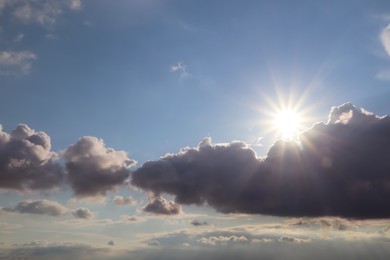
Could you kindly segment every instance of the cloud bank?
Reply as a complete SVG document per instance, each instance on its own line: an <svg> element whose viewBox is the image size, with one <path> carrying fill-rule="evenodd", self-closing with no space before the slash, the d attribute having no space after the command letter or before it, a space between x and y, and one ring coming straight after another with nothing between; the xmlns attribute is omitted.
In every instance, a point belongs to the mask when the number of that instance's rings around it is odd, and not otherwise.
<svg viewBox="0 0 390 260"><path fill-rule="evenodd" d="M9 212L15 212L25 214L31 214L46 215L55 217L64 216L68 211L68 209L60 204L54 201L46 200L35 200L33 201L29 200L27 201L23 201L18 203L15 207L11 208L5 208L2 210Z"/></svg>
<svg viewBox="0 0 390 260"><path fill-rule="evenodd" d="M245 143L236 141L228 144L212 144L210 138L206 138L195 148L183 148L178 154L169 154L156 161L148 161L132 174L132 184L156 195L167 193L174 196L177 204L208 204L219 212L230 213L251 213L284 216L336 216L356 218L384 218L390 216L390 209L387 205L390 195L390 117L377 117L363 109L359 109L349 103L337 107L333 107L327 123L317 123L310 129L300 135L300 142L278 140L270 149L265 158L258 158L255 152Z"/></svg>

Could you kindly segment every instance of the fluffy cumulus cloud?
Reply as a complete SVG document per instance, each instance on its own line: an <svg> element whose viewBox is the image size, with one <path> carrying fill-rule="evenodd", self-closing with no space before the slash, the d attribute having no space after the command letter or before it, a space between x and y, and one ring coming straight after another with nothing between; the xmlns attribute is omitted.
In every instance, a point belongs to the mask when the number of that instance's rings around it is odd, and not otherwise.
<svg viewBox="0 0 390 260"><path fill-rule="evenodd" d="M260 159L249 146L242 142L234 142L227 144L212 144L210 138L206 138L195 148L185 148L176 154L169 154L156 161L148 161L132 174L132 184L158 196L165 193L175 196L175 202L181 204L208 204L218 211L228 213L233 212L267 214L282 216L337 216L357 218L379 218L390 217L390 209L387 205L390 198L390 118L376 116L363 109L359 109L349 103L331 109L328 123L318 123L299 136L300 142L278 140L270 149L266 157Z"/></svg>
<svg viewBox="0 0 390 260"><path fill-rule="evenodd" d="M72 210L72 215L76 218L87 219L91 219L95 217L95 215L90 209L86 208L79 208L73 211Z"/></svg>
<svg viewBox="0 0 390 260"><path fill-rule="evenodd" d="M9 188L22 190L31 189L49 189L60 185L63 180L64 176L62 168L56 161L57 155L51 151L51 141L49 136L44 132L38 132L23 124L20 124L10 133L3 132L0 125L0 188Z"/></svg>
<svg viewBox="0 0 390 260"><path fill-rule="evenodd" d="M68 172L68 176L69 182L73 189L76 196L83 197L94 197L105 196L107 191L113 191L128 178L130 172L129 167L136 162L127 158L127 154L123 151L117 151L111 148L106 148L102 140L95 137L87 136L82 138L75 144L68 147L64 153L63 156L66 161L66 168Z"/></svg>
<svg viewBox="0 0 390 260"><path fill-rule="evenodd" d="M15 207L11 208L5 208L3 209L4 211L13 212L24 214L31 214L46 215L50 216L57 217L65 215L68 211L68 209L60 204L54 201L46 200L30 200L26 201L23 201L18 203Z"/></svg>
<svg viewBox="0 0 390 260"><path fill-rule="evenodd" d="M175 215L180 213L181 211L181 206L173 201L169 201L159 196L158 197L152 198L149 202L144 209L145 212L154 213L154 214L163 215Z"/></svg>
<svg viewBox="0 0 390 260"><path fill-rule="evenodd" d="M16 75L20 75L29 73L32 64L37 58L36 54L32 52L28 51L0 51L0 75L9 76Z"/></svg>

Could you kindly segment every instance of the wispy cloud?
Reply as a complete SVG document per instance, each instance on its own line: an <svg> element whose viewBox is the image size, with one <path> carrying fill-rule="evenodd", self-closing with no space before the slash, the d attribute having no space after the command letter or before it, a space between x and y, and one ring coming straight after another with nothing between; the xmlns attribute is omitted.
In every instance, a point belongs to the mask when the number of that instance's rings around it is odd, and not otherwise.
<svg viewBox="0 0 390 260"><path fill-rule="evenodd" d="M81 0L69 0L69 7L74 10L79 10L83 7L82 6Z"/></svg>
<svg viewBox="0 0 390 260"><path fill-rule="evenodd" d="M380 35L380 39L383 46L388 55L390 56L390 23L388 26L383 29Z"/></svg>
<svg viewBox="0 0 390 260"><path fill-rule="evenodd" d="M170 71L175 73L179 73L181 79L184 79L190 77L191 75L187 70L187 66L183 63L182 62L178 62L177 64L171 66Z"/></svg>
<svg viewBox="0 0 390 260"><path fill-rule="evenodd" d="M386 70L382 70L375 75L375 78L379 80L388 81L390 80L390 69Z"/></svg>
<svg viewBox="0 0 390 260"><path fill-rule="evenodd" d="M37 59L37 55L35 53L28 51L0 51L0 75L10 76L13 75L21 75L29 73L33 62Z"/></svg>

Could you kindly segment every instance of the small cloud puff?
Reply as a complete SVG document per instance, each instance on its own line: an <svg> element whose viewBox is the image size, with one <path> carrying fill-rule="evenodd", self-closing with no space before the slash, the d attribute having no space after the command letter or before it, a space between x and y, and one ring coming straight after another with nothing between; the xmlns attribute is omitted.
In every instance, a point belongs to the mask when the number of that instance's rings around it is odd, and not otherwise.
<svg viewBox="0 0 390 260"><path fill-rule="evenodd" d="M93 213L90 209L82 207L83 208L79 208L73 211L72 210L72 215L76 218L87 219L91 219L95 217L95 213Z"/></svg>

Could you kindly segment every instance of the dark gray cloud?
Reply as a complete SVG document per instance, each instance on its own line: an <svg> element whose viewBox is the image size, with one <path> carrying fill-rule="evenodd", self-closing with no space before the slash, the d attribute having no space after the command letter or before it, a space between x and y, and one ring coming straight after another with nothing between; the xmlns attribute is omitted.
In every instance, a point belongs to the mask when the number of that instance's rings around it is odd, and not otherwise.
<svg viewBox="0 0 390 260"><path fill-rule="evenodd" d="M21 190L50 189L56 187L62 183L64 176L61 166L56 162L57 154L51 151L51 141L49 136L44 132L37 132L24 124L20 124L10 133L3 132L0 124L0 188L9 188Z"/></svg>
<svg viewBox="0 0 390 260"><path fill-rule="evenodd" d="M358 109L349 103L331 109L328 123L317 123L310 129L300 135L300 142L278 140L270 149L265 158L258 158L253 150L245 143L236 141L228 144L213 145L210 138L204 139L197 148L185 148L176 154L169 154L156 161L148 161L132 174L132 184L157 195L167 193L175 196L175 202L182 204L208 204L218 211L228 213L233 212L267 214L282 216L339 216L357 218L379 218L390 217L390 208L387 204L390 198L390 118L376 116L362 109Z"/></svg>
<svg viewBox="0 0 390 260"><path fill-rule="evenodd" d="M180 213L181 211L181 206L173 201L169 201L159 196L158 197L152 198L144 209L145 212L154 213L154 214L163 215L175 215Z"/></svg>
<svg viewBox="0 0 390 260"><path fill-rule="evenodd" d="M102 140L95 137L85 136L76 143L67 148L63 155L66 161L66 168L68 172L68 179L76 196L83 197L88 197L105 196L106 192L114 190L127 179L130 173L129 167L136 162L127 158L127 154L123 151L117 151L111 148L106 148Z"/></svg>
<svg viewBox="0 0 390 260"><path fill-rule="evenodd" d="M196 226L206 226L209 224L205 221L201 222L203 221L193 220L191 223L191 225Z"/></svg>
<svg viewBox="0 0 390 260"><path fill-rule="evenodd" d="M79 208L73 211L72 210L72 215L76 218L87 219L91 219L95 217L95 215L90 209L86 208Z"/></svg>
<svg viewBox="0 0 390 260"><path fill-rule="evenodd" d="M54 201L46 200L35 200L33 201L29 200L27 201L23 201L18 203L15 207L11 208L3 208L4 211L11 212L15 212L25 214L31 214L46 215L55 217L59 217L65 215L68 211L68 209L60 204Z"/></svg>
<svg viewBox="0 0 390 260"><path fill-rule="evenodd" d="M114 246L115 244L113 240L110 240L110 242L109 240L107 244L110 246Z"/></svg>
<svg viewBox="0 0 390 260"><path fill-rule="evenodd" d="M30 242L32 243L18 245L18 244L12 246L8 248L2 248L0 254L0 259L20 259L43 260L56 259L60 260L64 259L113 259L108 248L100 248L89 245L84 244L70 243L54 243ZM119 256L117 259L121 259Z"/></svg>

